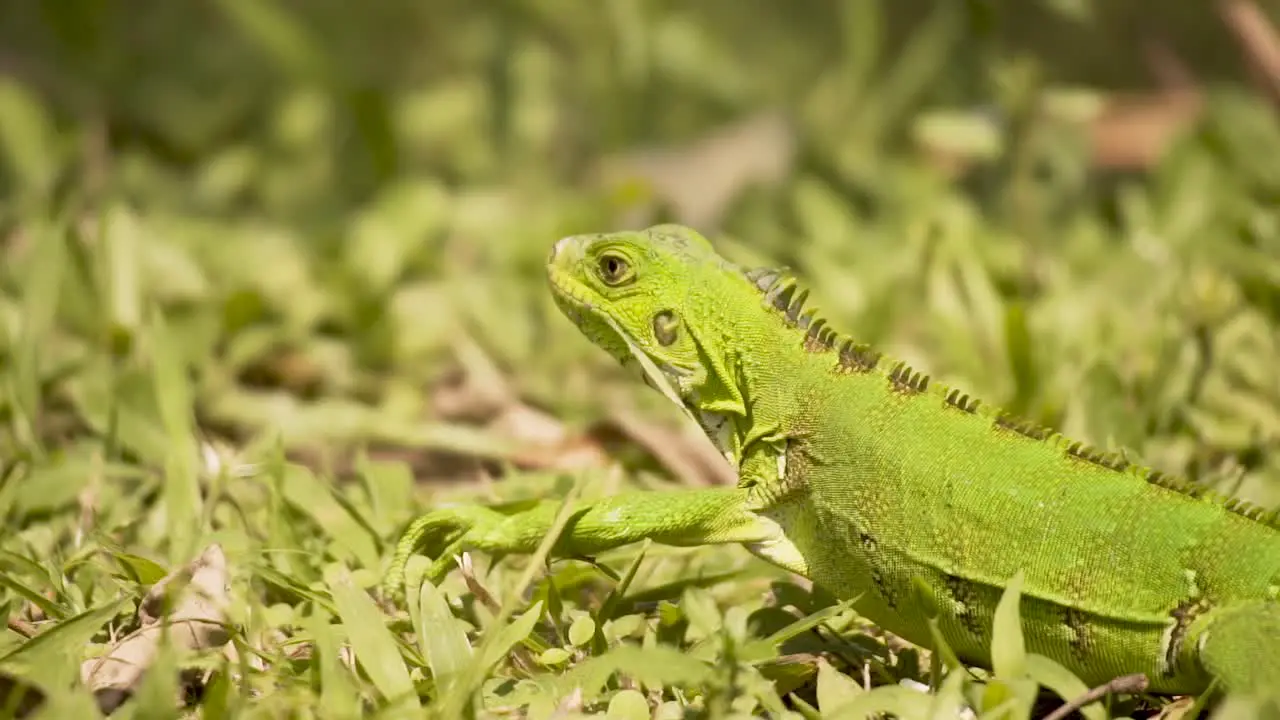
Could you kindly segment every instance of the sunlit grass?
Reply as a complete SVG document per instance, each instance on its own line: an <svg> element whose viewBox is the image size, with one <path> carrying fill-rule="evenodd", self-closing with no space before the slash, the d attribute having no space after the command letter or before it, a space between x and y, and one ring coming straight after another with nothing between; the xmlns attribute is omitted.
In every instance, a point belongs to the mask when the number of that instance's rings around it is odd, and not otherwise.
<svg viewBox="0 0 1280 720"><path fill-rule="evenodd" d="M419 581L429 559L415 558L405 599L393 604L376 592L399 531L416 515L447 502L581 501L628 489L710 481L705 451L674 410L586 341L550 304L541 263L557 237L649 223L681 211L705 213L705 230L730 257L795 267L832 323L945 381L1080 437L1270 506L1280 504L1280 291L1280 125L1264 101L1225 91L1149 177L1120 179L1090 172L1077 132L1059 118L1031 118L1043 131L1012 139L975 114L924 116L938 89L973 79L954 62L961 18L946 8L929 17L900 55L878 53L880 13L871 2L842 20L843 57L812 78L752 75L696 16L630 17L619 3L616 34L561 18L530 17L510 45L460 32L459 58L495 44L494 56L451 79L375 93L303 21L273 3L219 2L220 16L282 81L280 95L245 94L261 122L221 136L217 119L157 101L151 121L172 131L167 143L135 138L104 148L101 119L67 116L23 83L0 80L0 559L0 702L40 703L41 716L225 717L490 716L538 717L843 716L877 710L909 718L954 717L964 705L987 717L1039 717L1087 689L1059 667L1022 649L1012 592L996 617L995 670L967 676L945 652L925 653L882 635L828 595L731 547L678 549L642 544L588 560L465 556L439 586ZM672 100L644 140L669 151L621 160L622 173L598 183L596 147L639 145L644 77L660 78ZM784 89L802 100L790 146L769 122L701 144L693 137L721 130L727 105L740 120L777 105ZM959 180L902 137L923 133L984 160ZM562 138L577 119L562 82L600 109L599 139ZM1157 700L1127 695L1082 710L1089 719L1135 712ZM687 55L656 52L685 36L705 40ZM1008 92L1044 91L1010 70ZM192 580L193 561L226 560ZM670 198L727 186L726 197ZM734 159L784 158L743 169ZM107 670L119 658L147 671Z"/></svg>

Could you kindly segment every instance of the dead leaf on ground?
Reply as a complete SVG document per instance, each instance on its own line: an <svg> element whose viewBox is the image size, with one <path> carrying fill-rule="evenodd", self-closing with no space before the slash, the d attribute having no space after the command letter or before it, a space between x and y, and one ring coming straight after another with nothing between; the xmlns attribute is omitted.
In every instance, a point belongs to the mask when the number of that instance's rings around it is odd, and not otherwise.
<svg viewBox="0 0 1280 720"><path fill-rule="evenodd" d="M575 469L604 466L609 462L603 448L590 437L572 433L557 417L522 402L501 369L475 341L464 337L457 342L454 349L458 364L457 371L431 390L431 406L442 419L475 423L503 438L514 441L520 446L511 459L516 466L525 469Z"/></svg>
<svg viewBox="0 0 1280 720"><path fill-rule="evenodd" d="M508 437L521 443L522 448L514 453L513 464L524 469L547 469L568 470L603 467L609 464L609 457L602 445L589 435L571 433L565 425L552 415L522 403L515 403L505 409L488 427L504 437Z"/></svg>
<svg viewBox="0 0 1280 720"><path fill-rule="evenodd" d="M606 421L592 430L596 435L613 430L643 448L674 476L685 484L694 486L731 485L737 482L737 473L699 428L687 424L678 429L651 422L627 410L614 410Z"/></svg>
<svg viewBox="0 0 1280 720"><path fill-rule="evenodd" d="M212 544L192 563L170 573L149 590L139 607L140 628L117 642L102 656L86 661L81 666L81 681L93 692L103 712L109 712L124 702L138 686L148 668L154 663L165 633L176 648L187 652L223 646L230 639L226 626L226 611L229 601L228 570L225 555L220 545Z"/></svg>
<svg viewBox="0 0 1280 720"><path fill-rule="evenodd" d="M1118 169L1130 168L1135 169L1150 167L1160 160L1175 139L1191 125L1201 112L1205 100L1198 90L1188 89L1149 95L1118 96L1110 99L1090 125L1090 137L1094 164L1099 167Z"/></svg>
<svg viewBox="0 0 1280 720"><path fill-rule="evenodd" d="M1280 103L1280 35L1263 10L1253 0L1219 0L1218 10L1228 28L1235 36L1261 89L1269 95L1273 101Z"/></svg>
<svg viewBox="0 0 1280 720"><path fill-rule="evenodd" d="M518 446L509 459L516 467L527 470L570 470L607 467L611 462L607 447L612 434L637 445L651 455L675 477L686 484L697 486L732 484L736 481L736 473L698 428L690 425L677 429L649 421L625 410L613 410L607 419L584 432L576 432L552 414L528 404L520 398L501 369L478 344L466 337L456 344L457 369L430 390L431 404L438 417L444 420L474 424Z"/></svg>
<svg viewBox="0 0 1280 720"><path fill-rule="evenodd" d="M1060 117L1057 111L1045 108L1045 117L1080 130L1085 138L1089 162L1092 168L1117 171L1146 169L1158 163L1177 138L1197 121L1204 107L1204 96L1198 89L1193 87L1156 93L1136 94L1118 94L1099 98L1086 110L1073 109L1067 117ZM960 177L986 160L996 151L990 145L998 142L999 129L980 113L940 112L932 116L944 118L951 124L964 126L983 141L975 148L939 142L936 133L922 132L917 142L929 162L950 177Z"/></svg>
<svg viewBox="0 0 1280 720"><path fill-rule="evenodd" d="M1187 716L1196 705L1197 698L1190 696L1184 696L1161 707L1158 713L1155 717L1155 720L1179 720Z"/></svg>
<svg viewBox="0 0 1280 720"><path fill-rule="evenodd" d="M638 185L654 200L671 207L678 222L697 227L714 227L742 190L752 185L777 183L789 175L797 154L796 134L789 120L781 112L765 111L718 129L695 141L681 146L637 150L604 158L596 169L597 183L620 190ZM638 225L644 223L643 217L634 217L623 224ZM654 208L644 206L639 214L647 216Z"/></svg>
<svg viewBox="0 0 1280 720"><path fill-rule="evenodd" d="M479 344L469 337L462 336L453 344L453 351L457 364L454 371L431 389L430 400L433 409L443 418L481 423L490 421L505 408L516 401L516 396L500 367Z"/></svg>

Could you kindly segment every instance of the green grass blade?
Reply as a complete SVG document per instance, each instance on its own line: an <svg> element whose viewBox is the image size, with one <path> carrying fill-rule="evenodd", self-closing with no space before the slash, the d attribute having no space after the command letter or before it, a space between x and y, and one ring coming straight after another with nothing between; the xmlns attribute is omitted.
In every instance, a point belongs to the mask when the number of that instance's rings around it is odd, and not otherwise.
<svg viewBox="0 0 1280 720"><path fill-rule="evenodd" d="M417 611L414 622L420 648L427 661L440 695L446 694L457 677L475 658L463 624L454 617L441 591L425 579L417 592Z"/></svg>
<svg viewBox="0 0 1280 720"><path fill-rule="evenodd" d="M79 662L83 657L85 648L102 627L120 612L129 598L121 597L62 621L0 658L0 669L36 683L50 692L61 692L63 688L79 675Z"/></svg>
<svg viewBox="0 0 1280 720"><path fill-rule="evenodd" d="M10 391L16 411L14 415L15 433L31 451L38 451L37 426L41 412L43 373L42 363L43 349L52 334L57 316L68 258L66 243L60 227L42 223L28 228L35 246L25 274L22 309L23 315L20 337L14 352L13 371L9 373Z"/></svg>
<svg viewBox="0 0 1280 720"><path fill-rule="evenodd" d="M1024 675L1026 667L1026 652L1019 608L1024 575L1021 569L1011 578L996 607L993 624L992 659L992 667L996 676L1011 682Z"/></svg>
<svg viewBox="0 0 1280 720"><path fill-rule="evenodd" d="M336 500L330 487L317 478L308 468L293 464L285 466L282 486L285 502L298 511L310 517L317 527L335 542L351 556L342 560L353 560L362 568L377 569L379 562L379 555L375 539L364 525L342 504Z"/></svg>
<svg viewBox="0 0 1280 720"><path fill-rule="evenodd" d="M384 616L366 592L353 584L345 571L339 571L328 583L335 604L356 658L378 691L391 707L405 712L418 706L417 693L395 639L385 625Z"/></svg>
<svg viewBox="0 0 1280 720"><path fill-rule="evenodd" d="M324 716L331 718L353 718L359 716L360 701L356 690L340 659L340 640L335 626L330 623L330 615L322 610L308 616L306 623L315 645L320 688L319 703L325 710Z"/></svg>
<svg viewBox="0 0 1280 720"><path fill-rule="evenodd" d="M165 466L164 496L169 542L169 559L171 563L185 562L193 551L200 534L201 498L198 476L198 448L194 433L193 399L191 383L187 375L187 362L162 312L156 307L152 314L150 332L153 360L153 384L160 416L167 436L168 450Z"/></svg>

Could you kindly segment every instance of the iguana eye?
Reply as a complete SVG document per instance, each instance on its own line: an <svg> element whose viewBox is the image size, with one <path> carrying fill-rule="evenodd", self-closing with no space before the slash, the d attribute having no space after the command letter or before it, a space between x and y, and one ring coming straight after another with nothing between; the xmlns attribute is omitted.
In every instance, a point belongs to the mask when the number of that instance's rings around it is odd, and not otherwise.
<svg viewBox="0 0 1280 720"><path fill-rule="evenodd" d="M612 285L618 285L630 279L631 275L630 265L625 259L615 254L609 253L600 257L598 264L600 274L605 283Z"/></svg>
<svg viewBox="0 0 1280 720"><path fill-rule="evenodd" d="M677 339L680 322L674 311L664 310L655 315L652 322L653 326L654 336L658 343L665 347L673 344Z"/></svg>

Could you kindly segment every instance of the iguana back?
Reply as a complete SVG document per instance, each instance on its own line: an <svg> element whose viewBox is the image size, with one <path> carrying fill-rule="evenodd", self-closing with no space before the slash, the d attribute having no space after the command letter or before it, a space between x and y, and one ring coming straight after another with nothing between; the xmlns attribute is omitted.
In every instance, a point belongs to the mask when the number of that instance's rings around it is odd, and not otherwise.
<svg viewBox="0 0 1280 720"><path fill-rule="evenodd" d="M772 510L807 562L810 578L845 595L865 593L857 607L865 616L919 644L929 645L919 601L912 597L912 576L925 580L940 608L943 633L962 658L986 664L994 609L1010 577L1023 570L1023 611L1029 648L1073 667L1088 682L1101 683L1121 674L1146 671L1154 689L1175 692L1202 688L1207 676L1195 658L1197 633L1216 608L1275 599L1280 583L1280 534L1272 517L1244 505L1205 496L1190 485L1023 422L937 383L898 362L826 343L804 342L802 328L775 310L770 321L802 351L793 360L805 370L786 373L797 388L787 424L801 436L788 444L783 502L796 504L797 510ZM771 393L762 385L755 397Z"/></svg>

